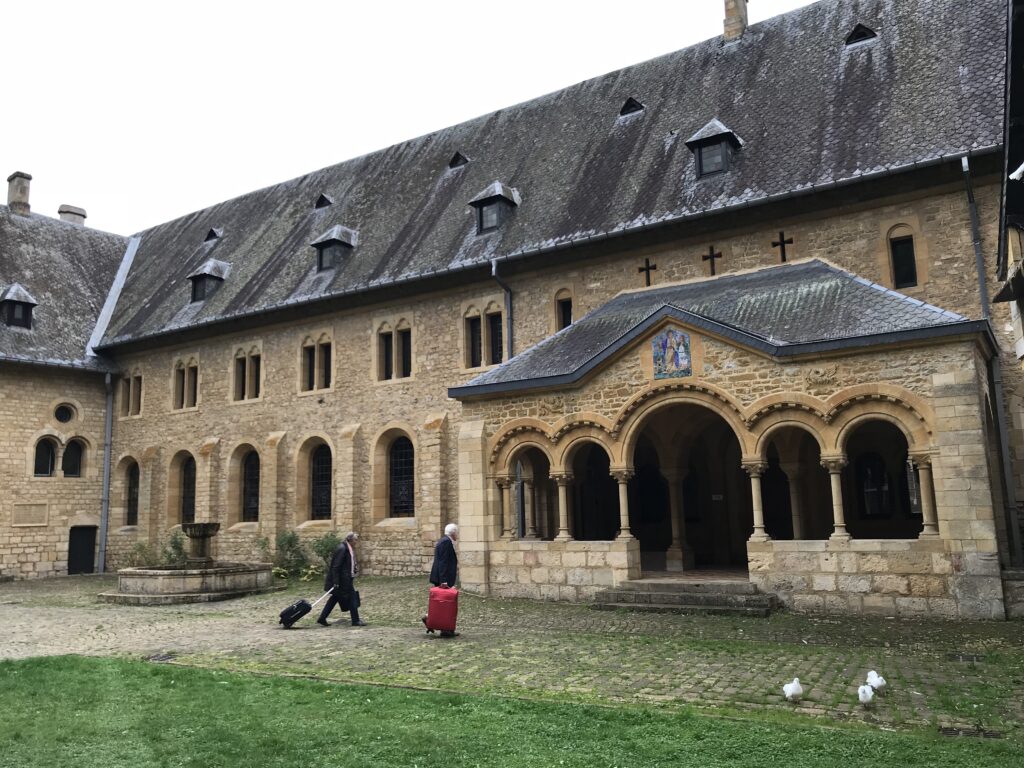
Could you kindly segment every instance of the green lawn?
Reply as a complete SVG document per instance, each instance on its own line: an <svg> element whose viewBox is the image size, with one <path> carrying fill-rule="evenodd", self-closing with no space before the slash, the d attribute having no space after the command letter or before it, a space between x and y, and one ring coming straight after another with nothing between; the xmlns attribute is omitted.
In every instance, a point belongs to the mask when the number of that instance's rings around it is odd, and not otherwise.
<svg viewBox="0 0 1024 768"><path fill-rule="evenodd" d="M344 685L301 679L226 673L116 659L55 657L0 663L0 766L56 766L60 768L175 766L408 766L588 766L786 766L841 766L845 768L899 764L904 768L947 765L1020 766L1020 744L1012 741L941 737L926 732L894 733L863 726L831 728L757 716L739 720L651 707L617 707L531 702L487 696L450 695L393 688Z"/></svg>

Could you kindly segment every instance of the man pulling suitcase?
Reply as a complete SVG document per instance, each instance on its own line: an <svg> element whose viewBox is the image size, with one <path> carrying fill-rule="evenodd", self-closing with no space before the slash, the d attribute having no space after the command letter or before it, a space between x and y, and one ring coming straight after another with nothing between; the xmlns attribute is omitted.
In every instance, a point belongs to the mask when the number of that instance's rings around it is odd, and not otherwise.
<svg viewBox="0 0 1024 768"><path fill-rule="evenodd" d="M454 544L458 539L458 526L451 522L444 529L444 536L435 544L434 558L430 575L430 583L434 586L430 591L427 615L422 620L429 634L438 629L442 638L454 637L459 634L455 630L458 606L458 590L454 588L457 580L457 556Z"/></svg>

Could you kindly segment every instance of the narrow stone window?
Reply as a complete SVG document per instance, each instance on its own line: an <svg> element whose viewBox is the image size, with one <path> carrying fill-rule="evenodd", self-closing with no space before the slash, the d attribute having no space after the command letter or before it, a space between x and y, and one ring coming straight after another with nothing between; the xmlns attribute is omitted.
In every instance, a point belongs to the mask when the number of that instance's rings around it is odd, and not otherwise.
<svg viewBox="0 0 1024 768"><path fill-rule="evenodd" d="M390 448L388 464L389 476L389 516L394 517L407 517L415 515L414 451L412 443L407 437L401 436L394 440Z"/></svg>
<svg viewBox="0 0 1024 768"><path fill-rule="evenodd" d="M45 438L38 442L35 449L34 466L34 475L37 477L52 477L55 471L56 459L56 445L51 439Z"/></svg>
<svg viewBox="0 0 1024 768"><path fill-rule="evenodd" d="M379 346L378 350L379 360L379 378L382 380L389 380L393 378L394 374L393 358L394 354L393 345L393 333L389 331L379 333Z"/></svg>
<svg viewBox="0 0 1024 768"><path fill-rule="evenodd" d="M331 384L332 365L332 344L329 342L321 342L317 348L319 360L318 367L319 389L325 389L330 388Z"/></svg>
<svg viewBox="0 0 1024 768"><path fill-rule="evenodd" d="M254 450L246 454L242 464L242 499L241 522L258 522L259 518L260 487L260 461L259 454Z"/></svg>
<svg viewBox="0 0 1024 768"><path fill-rule="evenodd" d="M197 406L198 396L198 366L193 364L188 366L186 369L185 408L193 408Z"/></svg>
<svg viewBox="0 0 1024 768"><path fill-rule="evenodd" d="M84 444L78 440L71 440L65 448L62 458L62 470L64 477L81 477L82 473L84 450Z"/></svg>
<svg viewBox="0 0 1024 768"><path fill-rule="evenodd" d="M406 378L412 375L412 345L411 328L398 329L397 335L398 343L397 361L398 363L398 378Z"/></svg>
<svg viewBox="0 0 1024 768"><path fill-rule="evenodd" d="M138 522L139 488L140 480L140 471L137 463L133 462L129 465L126 474L126 509L125 526L136 526Z"/></svg>
<svg viewBox="0 0 1024 768"><path fill-rule="evenodd" d="M488 345L489 356L488 363L492 365L503 362L503 342L502 313L491 313L487 315Z"/></svg>
<svg viewBox="0 0 1024 768"><path fill-rule="evenodd" d="M195 523L196 485L196 464L194 458L190 456L181 464L180 477L181 496L180 507L180 523Z"/></svg>
<svg viewBox="0 0 1024 768"><path fill-rule="evenodd" d="M234 378L233 399L237 401L246 399L247 391L247 378L248 360L244 355L240 355L235 358L234 365Z"/></svg>
<svg viewBox="0 0 1024 768"><path fill-rule="evenodd" d="M256 399L260 397L261 393L261 354L250 354L249 359L248 393L250 399Z"/></svg>
<svg viewBox="0 0 1024 768"><path fill-rule="evenodd" d="M141 374L137 374L132 377L131 384L131 402L130 415L139 415L141 411L142 394L143 378Z"/></svg>
<svg viewBox="0 0 1024 768"><path fill-rule="evenodd" d="M480 316L466 318L465 325L466 357L466 365L470 368L476 368L482 366L482 325Z"/></svg>
<svg viewBox="0 0 1024 768"><path fill-rule="evenodd" d="M916 261L913 236L891 237L889 241L892 267L894 289L918 286Z"/></svg>
<svg viewBox="0 0 1024 768"><path fill-rule="evenodd" d="M557 324L558 330L562 330L572 324L573 320L573 309L571 295L556 299L556 308Z"/></svg>
<svg viewBox="0 0 1024 768"><path fill-rule="evenodd" d="M130 415L131 396L131 377L123 377L121 381L120 406L120 412L122 417L126 417Z"/></svg>
<svg viewBox="0 0 1024 768"><path fill-rule="evenodd" d="M305 391L313 391L316 387L316 346L312 344L303 347L302 354L303 367L302 374L302 389Z"/></svg>
<svg viewBox="0 0 1024 768"><path fill-rule="evenodd" d="M331 514L332 459L330 448L325 444L321 444L314 451L311 457L310 468L311 475L310 496L310 518L314 520L330 520Z"/></svg>
<svg viewBox="0 0 1024 768"><path fill-rule="evenodd" d="M185 368L179 363L174 372L173 395L173 409L178 410L185 408Z"/></svg>

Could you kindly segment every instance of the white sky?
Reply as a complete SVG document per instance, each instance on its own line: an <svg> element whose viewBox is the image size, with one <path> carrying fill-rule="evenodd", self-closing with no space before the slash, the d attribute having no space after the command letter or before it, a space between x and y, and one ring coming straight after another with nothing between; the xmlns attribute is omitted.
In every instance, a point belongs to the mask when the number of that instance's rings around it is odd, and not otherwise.
<svg viewBox="0 0 1024 768"><path fill-rule="evenodd" d="M32 174L32 211L53 217L62 202L87 209L89 226L126 235L220 201L483 114L721 34L724 0L422 0L418 2L281 0L144 2L21 0L5 4L0 14L5 86L0 118L0 180L18 169ZM750 0L750 24L806 4L809 0Z"/></svg>

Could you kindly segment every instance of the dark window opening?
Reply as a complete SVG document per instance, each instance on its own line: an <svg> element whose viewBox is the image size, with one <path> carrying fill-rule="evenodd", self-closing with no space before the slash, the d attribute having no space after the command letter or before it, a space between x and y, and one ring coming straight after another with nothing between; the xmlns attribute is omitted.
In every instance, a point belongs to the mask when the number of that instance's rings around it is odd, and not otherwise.
<svg viewBox="0 0 1024 768"><path fill-rule="evenodd" d="M213 295L219 287L221 280L207 275L201 275L192 279L192 289L191 300L193 303L203 301Z"/></svg>
<svg viewBox="0 0 1024 768"><path fill-rule="evenodd" d="M330 450L327 445L320 445L314 451L311 458L311 474L310 515L312 520L329 520L331 516L331 489L332 459Z"/></svg>
<svg viewBox="0 0 1024 768"><path fill-rule="evenodd" d="M10 327L20 327L31 329L32 325L32 312L33 308L31 304L13 301L8 301L3 303L3 319L6 325Z"/></svg>
<svg viewBox="0 0 1024 768"><path fill-rule="evenodd" d="M501 218L502 204L497 200L478 206L478 232L482 233L488 231L498 228L501 223Z"/></svg>
<svg viewBox="0 0 1024 768"><path fill-rule="evenodd" d="M316 387L316 347L312 345L303 348L303 391L313 391Z"/></svg>
<svg viewBox="0 0 1024 768"><path fill-rule="evenodd" d="M566 328L572 324L572 298L564 298L557 301L557 307L559 330Z"/></svg>
<svg viewBox="0 0 1024 768"><path fill-rule="evenodd" d="M875 38L877 35L873 30L863 25L858 23L846 38L845 43L847 46Z"/></svg>
<svg viewBox="0 0 1024 768"><path fill-rule="evenodd" d="M728 169L728 151L725 142L717 142L699 147L697 154L698 160L698 176L701 177L715 173L722 172Z"/></svg>
<svg viewBox="0 0 1024 768"><path fill-rule="evenodd" d="M620 110L620 116L623 116L641 111L645 109L644 105L634 98L630 96L625 102Z"/></svg>
<svg viewBox="0 0 1024 768"><path fill-rule="evenodd" d="M452 169L464 166L469 162L469 159L460 152L456 152L451 158L448 164L448 168Z"/></svg>
<svg viewBox="0 0 1024 768"><path fill-rule="evenodd" d="M235 363L234 401L246 399L247 385L246 377L247 369L247 359L244 357L236 357Z"/></svg>
<svg viewBox="0 0 1024 768"><path fill-rule="evenodd" d="M321 193L315 203L315 208L320 209L332 205L333 201L327 196Z"/></svg>
<svg viewBox="0 0 1024 768"><path fill-rule="evenodd" d="M84 448L83 444L77 440L72 440L65 448L62 459L62 470L65 477L81 477Z"/></svg>
<svg viewBox="0 0 1024 768"><path fill-rule="evenodd" d="M128 376L121 379L121 416L126 417L130 415L131 395L131 380Z"/></svg>
<svg viewBox="0 0 1024 768"><path fill-rule="evenodd" d="M502 313L487 314L489 342L489 364L496 364L502 362L503 358Z"/></svg>
<svg viewBox="0 0 1024 768"><path fill-rule="evenodd" d="M198 392L198 367L193 365L187 367L186 371L185 392L185 407L192 408L197 406Z"/></svg>
<svg viewBox="0 0 1024 768"><path fill-rule="evenodd" d="M317 271L320 272L334 269L336 265L339 248L335 245L325 245L317 248Z"/></svg>
<svg viewBox="0 0 1024 768"><path fill-rule="evenodd" d="M128 469L127 476L126 511L125 526L134 526L138 524L139 488L140 480L140 471L137 463L132 463Z"/></svg>
<svg viewBox="0 0 1024 768"><path fill-rule="evenodd" d="M74 418L75 412L72 406L65 404L61 404L54 410L54 416L57 421L61 423L68 423Z"/></svg>
<svg viewBox="0 0 1024 768"><path fill-rule="evenodd" d="M399 357L399 364L398 377L403 378L411 376L412 370L412 356L411 329L400 329L398 333Z"/></svg>
<svg viewBox="0 0 1024 768"><path fill-rule="evenodd" d="M242 499L241 522L257 522L259 518L260 457L256 451L250 451L244 458L242 470L243 474L242 481Z"/></svg>
<svg viewBox="0 0 1024 768"><path fill-rule="evenodd" d="M379 348L380 362L380 379L385 380L393 379L393 334L389 332L380 333L380 344Z"/></svg>
<svg viewBox="0 0 1024 768"><path fill-rule="evenodd" d="M132 378L131 393L131 415L139 415L141 412L142 386L142 375L137 375Z"/></svg>
<svg viewBox="0 0 1024 768"><path fill-rule="evenodd" d="M908 236L890 239L894 287L898 288L911 287L918 285L913 237Z"/></svg>
<svg viewBox="0 0 1024 768"><path fill-rule="evenodd" d="M250 398L259 398L261 393L261 355L257 355L250 356L249 387Z"/></svg>
<svg viewBox="0 0 1024 768"><path fill-rule="evenodd" d="M204 242L209 242L220 238L221 234L220 230L213 228L211 228L208 232L205 237Z"/></svg>
<svg viewBox="0 0 1024 768"><path fill-rule="evenodd" d="M321 388L325 389L331 387L331 357L332 347L331 343L322 343L318 345L320 361L320 376Z"/></svg>
<svg viewBox="0 0 1024 768"><path fill-rule="evenodd" d="M174 397L173 408L179 410L185 407L185 372L184 368L179 366L175 369L174 376Z"/></svg>
<svg viewBox="0 0 1024 768"><path fill-rule="evenodd" d="M392 444L389 451L389 516L394 517L406 517L415 515L414 484L414 451L411 441L404 436L396 439Z"/></svg>
<svg viewBox="0 0 1024 768"><path fill-rule="evenodd" d="M38 442L35 449L34 468L34 475L38 477L52 477L55 469L56 452L54 444L51 440L43 439Z"/></svg>
<svg viewBox="0 0 1024 768"><path fill-rule="evenodd" d="M180 520L182 524L195 522L196 484L196 462L190 455L182 464L180 477L181 487Z"/></svg>
<svg viewBox="0 0 1024 768"><path fill-rule="evenodd" d="M478 315L477 317L466 318L466 331L465 335L467 348L467 366L471 368L476 368L482 366L482 340L481 319Z"/></svg>

